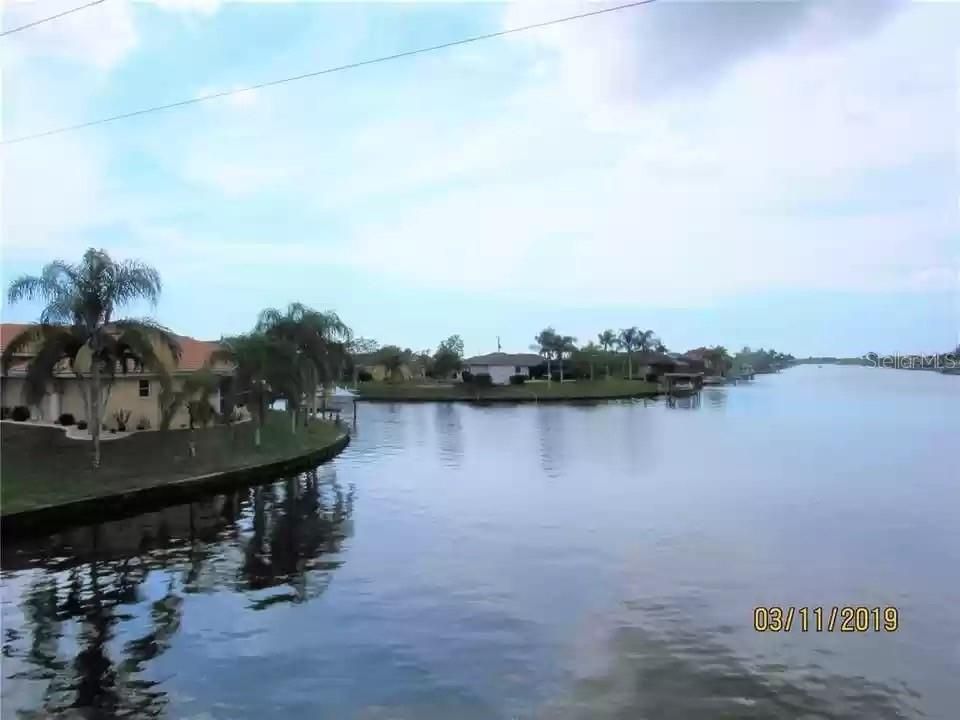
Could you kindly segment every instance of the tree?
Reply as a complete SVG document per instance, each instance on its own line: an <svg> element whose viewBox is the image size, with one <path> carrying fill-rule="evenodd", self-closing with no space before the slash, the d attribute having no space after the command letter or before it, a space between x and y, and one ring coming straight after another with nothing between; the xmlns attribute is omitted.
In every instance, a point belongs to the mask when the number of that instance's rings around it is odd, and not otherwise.
<svg viewBox="0 0 960 720"><path fill-rule="evenodd" d="M405 351L395 345L387 345L380 349L377 354L377 361L384 366L386 373L386 380L391 381L403 380L402 370L410 354L409 350Z"/></svg>
<svg viewBox="0 0 960 720"><path fill-rule="evenodd" d="M464 346L462 338L458 335L452 335L440 343L433 357L433 375L443 378L460 369L463 361Z"/></svg>
<svg viewBox="0 0 960 720"><path fill-rule="evenodd" d="M559 337L553 327L548 326L535 336L535 344L530 347L535 350L541 355L545 357L547 361L547 372L548 382L552 381L551 361L558 343Z"/></svg>
<svg viewBox="0 0 960 720"><path fill-rule="evenodd" d="M155 307L162 288L159 272L138 260L114 261L105 250L89 248L78 265L56 260L44 266L40 275L24 275L11 282L8 291L8 302L12 304L24 300L40 299L46 303L39 322L13 338L3 352L4 373L14 355L33 346L37 351L27 366L28 403L37 404L45 393L47 384L66 363L80 381L93 445L93 466L100 466L100 430L112 381L117 371L127 372L131 365L158 373L162 387L169 385L169 368L179 359L180 349L175 337L168 329L149 319L116 319L113 314L132 301L144 299Z"/></svg>
<svg viewBox="0 0 960 720"><path fill-rule="evenodd" d="M554 344L554 349L560 365L560 382L564 382L564 359L577 349L575 344L576 338L572 336L561 336L557 335Z"/></svg>
<svg viewBox="0 0 960 720"><path fill-rule="evenodd" d="M725 347L719 345L707 350L703 355L705 360L709 360L712 366L717 370L721 376L725 376L733 366L732 359Z"/></svg>
<svg viewBox="0 0 960 720"><path fill-rule="evenodd" d="M237 397L242 398L242 404L253 404L255 412L251 413L256 423L254 436L255 446L259 447L268 404L281 397L287 400L288 409L296 410L300 405L302 373L298 366L297 347L288 341L257 332L220 339L220 348L211 353L207 363L208 368L218 363L229 363L235 366L234 378L230 388L229 405L234 405Z"/></svg>
<svg viewBox="0 0 960 720"><path fill-rule="evenodd" d="M211 403L211 397L219 388L219 377L208 368L202 368L186 377L178 390L169 385L161 389L159 400L161 412L160 430L166 432L180 407L187 405L190 419L190 430L197 424L204 426L216 418L216 414Z"/></svg>
<svg viewBox="0 0 960 720"><path fill-rule="evenodd" d="M604 352L608 352L617 345L617 335L612 329L608 329L598 334L598 343Z"/></svg>
<svg viewBox="0 0 960 720"><path fill-rule="evenodd" d="M640 348L645 341L644 334L635 326L620 330L617 340L618 346L627 353L628 367L628 379L632 379L632 355L635 350Z"/></svg>
<svg viewBox="0 0 960 720"><path fill-rule="evenodd" d="M317 389L338 380L347 358L347 349L352 337L350 329L335 312L319 312L300 303L290 303L284 313L272 308L261 311L255 331L292 344L296 349L298 357L298 366L302 374L302 385L311 403L313 414L317 414ZM299 397L295 405L300 405Z"/></svg>

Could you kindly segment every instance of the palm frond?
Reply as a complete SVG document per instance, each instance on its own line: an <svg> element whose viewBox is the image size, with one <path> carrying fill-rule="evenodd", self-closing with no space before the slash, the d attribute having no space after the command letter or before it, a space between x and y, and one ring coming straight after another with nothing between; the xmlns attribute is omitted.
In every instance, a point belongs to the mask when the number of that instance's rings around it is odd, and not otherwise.
<svg viewBox="0 0 960 720"><path fill-rule="evenodd" d="M55 326L39 326L40 332L39 345L36 352L27 365L26 372L26 398L29 404L38 404L45 395L47 385L55 376L57 366L61 361L66 360L73 364L77 354L84 345L85 337L71 327Z"/></svg>

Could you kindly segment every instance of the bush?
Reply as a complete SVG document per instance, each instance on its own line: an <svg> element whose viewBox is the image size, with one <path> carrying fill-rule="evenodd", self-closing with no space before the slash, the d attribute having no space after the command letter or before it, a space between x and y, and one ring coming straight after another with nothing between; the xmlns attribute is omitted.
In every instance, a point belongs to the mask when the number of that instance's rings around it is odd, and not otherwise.
<svg viewBox="0 0 960 720"><path fill-rule="evenodd" d="M77 422L76 427L81 430L87 429L88 425L86 421L82 421Z"/></svg>
<svg viewBox="0 0 960 720"><path fill-rule="evenodd" d="M463 370L461 374L462 382L467 383L472 382L473 378L472 373L468 370Z"/></svg>
<svg viewBox="0 0 960 720"><path fill-rule="evenodd" d="M357 377L359 382L368 382L373 380L373 377L371 373L367 371L359 371Z"/></svg>
<svg viewBox="0 0 960 720"><path fill-rule="evenodd" d="M151 428L151 424L148 418L141 416L137 422L136 429L140 431L147 430Z"/></svg>
<svg viewBox="0 0 960 720"><path fill-rule="evenodd" d="M492 379L489 373L477 373L472 376L472 383L479 387L489 387L493 385Z"/></svg>
<svg viewBox="0 0 960 720"><path fill-rule="evenodd" d="M59 417L57 422L61 425L66 426L70 426L75 424L75 420L74 416L70 413L62 413Z"/></svg>
<svg viewBox="0 0 960 720"><path fill-rule="evenodd" d="M0 407L0 419L5 420L10 418L11 414L11 408L6 406L2 406L4 407Z"/></svg>
<svg viewBox="0 0 960 720"><path fill-rule="evenodd" d="M15 421L22 422L30 419L30 409L26 406L20 405L14 407L11 414L11 418Z"/></svg>
<svg viewBox="0 0 960 720"><path fill-rule="evenodd" d="M510 375L509 381L511 385L521 385L525 383L527 376L520 374Z"/></svg>

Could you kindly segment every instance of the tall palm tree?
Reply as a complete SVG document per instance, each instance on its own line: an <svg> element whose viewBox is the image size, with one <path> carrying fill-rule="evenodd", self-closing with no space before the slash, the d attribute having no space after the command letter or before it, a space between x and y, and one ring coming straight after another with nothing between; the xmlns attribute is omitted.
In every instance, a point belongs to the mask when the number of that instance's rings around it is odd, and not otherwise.
<svg viewBox="0 0 960 720"><path fill-rule="evenodd" d="M608 329L598 334L598 341L600 346L605 354L609 354L612 348L617 347L617 334L612 329ZM609 379L610 374L609 363L606 364L606 377Z"/></svg>
<svg viewBox="0 0 960 720"><path fill-rule="evenodd" d="M548 326L535 336L535 344L529 346L547 359L547 374L548 382L552 381L551 362L552 356L554 355L559 337L552 326Z"/></svg>
<svg viewBox="0 0 960 720"><path fill-rule="evenodd" d="M562 336L558 335L555 340L554 348L560 367L560 382L564 382L564 360L568 355L576 350L576 338L572 336Z"/></svg>
<svg viewBox="0 0 960 720"><path fill-rule="evenodd" d="M114 313L127 304L143 298L155 307L162 288L160 276L154 268L137 261L114 261L105 250L90 248L76 265L58 259L44 266L39 275L22 275L10 284L7 295L9 303L37 299L46 302L38 322L13 338L4 350L2 364L5 373L14 356L29 348L36 350L27 367L27 399L30 404L37 404L45 394L47 384L66 363L81 383L93 447L93 466L100 467L100 431L108 393L117 370L127 372L131 365L158 373L163 387L169 384L168 368L179 359L180 349L175 337L168 329L149 319L116 319Z"/></svg>
<svg viewBox="0 0 960 720"><path fill-rule="evenodd" d="M617 335L612 329L608 329L598 334L598 342L601 348L606 352L617 345Z"/></svg>
<svg viewBox="0 0 960 720"><path fill-rule="evenodd" d="M273 308L262 310L255 331L292 343L299 352L301 369L304 375L303 383L315 417L317 413L317 389L338 380L347 358L347 351L353 333L335 312L321 312L299 303L290 303L285 312Z"/></svg>
<svg viewBox="0 0 960 720"><path fill-rule="evenodd" d="M254 443L257 448L261 443L261 430L265 422L268 403L279 397L286 398L289 408L298 408L301 394L301 373L298 364L297 348L288 342L255 332L221 339L219 348L212 353L207 362L208 368L218 363L229 363L235 367L234 379L230 386L230 398L228 404L232 406L236 397L242 397L244 404L252 404L255 412L251 413L255 421Z"/></svg>
<svg viewBox="0 0 960 720"><path fill-rule="evenodd" d="M632 380L632 355L635 350L641 347L643 340L642 332L635 326L621 329L618 336L617 341L618 346L627 353L628 369L628 379Z"/></svg>

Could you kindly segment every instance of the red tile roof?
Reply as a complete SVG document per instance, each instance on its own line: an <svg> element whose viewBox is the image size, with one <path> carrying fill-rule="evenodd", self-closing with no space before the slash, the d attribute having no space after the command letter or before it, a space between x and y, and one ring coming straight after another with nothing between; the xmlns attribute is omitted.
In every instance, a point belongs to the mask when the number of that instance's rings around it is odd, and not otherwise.
<svg viewBox="0 0 960 720"><path fill-rule="evenodd" d="M219 343L216 341L202 341L186 336L175 336L181 348L181 355L177 370L186 371L192 371L201 368L208 360L212 352L219 348Z"/></svg>
<svg viewBox="0 0 960 720"><path fill-rule="evenodd" d="M176 338L181 348L181 355L177 371L193 371L201 368L208 360L212 352L219 347L219 343L215 341L203 341L187 336L181 336L177 335ZM0 351L5 347L6 343L21 332L29 328L31 324L3 323L0 326Z"/></svg>
<svg viewBox="0 0 960 720"><path fill-rule="evenodd" d="M17 335L30 327L30 324L14 323L2 323L0 326L0 351Z"/></svg>

